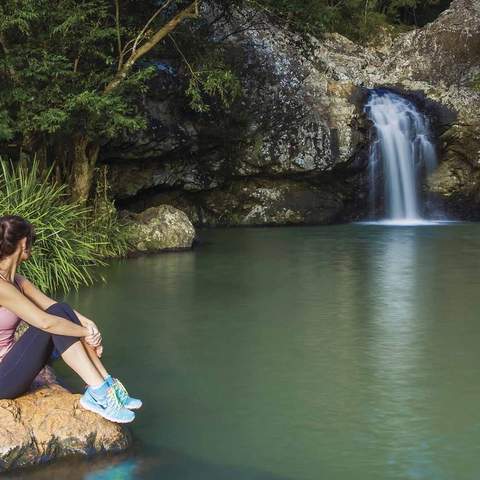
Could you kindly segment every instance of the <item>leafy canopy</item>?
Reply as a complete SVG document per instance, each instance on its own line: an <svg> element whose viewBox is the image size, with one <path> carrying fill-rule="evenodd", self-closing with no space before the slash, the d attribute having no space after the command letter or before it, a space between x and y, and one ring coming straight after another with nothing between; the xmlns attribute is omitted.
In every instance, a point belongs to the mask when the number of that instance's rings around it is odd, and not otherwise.
<svg viewBox="0 0 480 480"><path fill-rule="evenodd" d="M118 50L119 41L123 42L135 35L147 20L141 12L153 13L155 6L150 2L121 1L123 9L121 19L117 28L114 2L103 0L59 0L55 2L48 0L4 0L0 6L0 139L9 139L20 133L26 136L36 134L85 134L94 139L114 136L124 129L132 130L144 127L144 119L134 111L132 99L146 90L146 80L155 73L154 67L148 65L132 70L117 89L107 94L103 90L117 72ZM129 14L135 7L136 15Z"/></svg>
<svg viewBox="0 0 480 480"><path fill-rule="evenodd" d="M355 41L364 41L372 39L378 32L380 27L390 25L400 29L413 25L422 25L432 20L444 9L448 7L450 0L250 0L250 3L259 7L268 9L271 13L285 20L294 29L308 32L315 35L333 31L343 34Z"/></svg>

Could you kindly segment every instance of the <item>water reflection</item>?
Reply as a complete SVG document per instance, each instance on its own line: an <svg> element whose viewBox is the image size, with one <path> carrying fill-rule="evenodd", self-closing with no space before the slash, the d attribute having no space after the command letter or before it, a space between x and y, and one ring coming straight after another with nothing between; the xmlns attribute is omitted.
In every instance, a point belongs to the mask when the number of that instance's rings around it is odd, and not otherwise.
<svg viewBox="0 0 480 480"><path fill-rule="evenodd" d="M109 465L94 472L90 472L82 477L86 480L130 480L138 477L135 472L137 469L137 465L135 461L131 460L126 460L117 464Z"/></svg>
<svg viewBox="0 0 480 480"><path fill-rule="evenodd" d="M373 304L371 321L372 325L371 337L368 341L369 361L372 367L372 377L369 384L373 390L370 398L371 404L371 428L381 440L383 454L378 461L406 470L412 460L417 469L420 462L432 466L427 446L422 440L422 434L428 425L423 425L423 419L417 415L416 409L424 400L423 382L418 377L422 375L421 366L422 346L425 341L423 324L417 313L418 309L420 287L417 283L418 246L415 228L399 231L388 230L383 236L381 243L376 243L375 254L370 257L373 264L373 273L370 277L372 292L371 297ZM411 456L410 447L415 451L415 456Z"/></svg>
<svg viewBox="0 0 480 480"><path fill-rule="evenodd" d="M177 451L167 449L153 450L145 446L140 454L139 445L129 452L114 455L98 456L88 459L74 457L61 459L54 463L40 467L23 469L14 474L7 474L1 477L10 480L28 478L34 480L50 480L54 478L76 480L155 480L161 478L166 478L174 480L291 480L287 477L276 475L253 468L211 464L202 460L187 456Z"/></svg>

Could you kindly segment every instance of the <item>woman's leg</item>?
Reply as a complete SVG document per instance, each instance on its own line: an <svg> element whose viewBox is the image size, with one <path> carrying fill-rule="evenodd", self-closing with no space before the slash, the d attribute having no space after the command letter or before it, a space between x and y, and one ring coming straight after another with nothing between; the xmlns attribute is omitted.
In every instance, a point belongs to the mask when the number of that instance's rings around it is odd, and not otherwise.
<svg viewBox="0 0 480 480"><path fill-rule="evenodd" d="M88 355L90 359L97 369L101 375L103 379L107 377L108 373L106 369L93 348L82 339L82 344ZM59 306L56 308L61 308L64 313L64 315L60 315L65 317L65 314L71 321L78 324L82 324L81 323L76 314L69 304L64 302L54 304Z"/></svg>
<svg viewBox="0 0 480 480"><path fill-rule="evenodd" d="M62 357L66 364L71 368L89 385L97 385L103 382L104 379L90 359L85 350L81 341L78 340L62 353Z"/></svg>
<svg viewBox="0 0 480 480"><path fill-rule="evenodd" d="M82 343L93 364L94 364L99 372L102 376L104 378L108 377L108 373L93 347L84 341L82 339Z"/></svg>
<svg viewBox="0 0 480 480"><path fill-rule="evenodd" d="M99 414L111 421L126 423L133 421L135 414L123 406L113 387L101 374L90 358L84 345L79 337L73 337L75 341L72 344L72 337L52 334L52 340L57 350L68 365L80 375L89 386L79 400L79 404L84 408ZM50 312L68 319L78 324L81 324L80 320L71 307L67 303L62 302L51 305Z"/></svg>
<svg viewBox="0 0 480 480"><path fill-rule="evenodd" d="M84 345L80 337L75 337L63 335L52 334L52 339L56 349L67 365L71 367L88 385L97 385L103 382L104 378L91 360L85 349ZM52 314L62 317L80 325L81 323L78 317L68 304L64 302L57 302L49 307L46 311Z"/></svg>
<svg viewBox="0 0 480 480"><path fill-rule="evenodd" d="M0 363L0 398L14 398L28 390L33 380L45 365L52 353L54 346L69 366L80 375L85 382L90 385L97 385L104 380L88 356L79 337L51 334L31 325L13 346ZM73 319L65 313L67 304L55 303L45 310L51 313L79 323L78 318Z"/></svg>
<svg viewBox="0 0 480 480"><path fill-rule="evenodd" d="M34 327L30 326L8 352L0 363L0 399L14 398L24 393L28 390L34 379L47 362L54 346L50 335L44 335L42 331Z"/></svg>

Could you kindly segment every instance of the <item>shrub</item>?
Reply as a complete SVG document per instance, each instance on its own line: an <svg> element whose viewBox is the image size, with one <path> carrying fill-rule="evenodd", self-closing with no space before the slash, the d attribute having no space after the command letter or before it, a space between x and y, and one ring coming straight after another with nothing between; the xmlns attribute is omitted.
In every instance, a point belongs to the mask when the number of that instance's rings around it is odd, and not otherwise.
<svg viewBox="0 0 480 480"><path fill-rule="evenodd" d="M53 181L51 174L53 166L46 172L41 172L36 159L27 167L7 161L0 157L1 174L0 183L0 214L16 214L22 216L34 225L37 237L29 260L20 265L19 272L35 284L40 290L51 293L60 288L67 292L73 287L77 291L79 286L93 284L97 278L94 273L94 267L107 265L104 257L124 255L124 248L121 237L116 237L121 226L115 221L117 212L112 212L109 201L101 207L98 198L93 207L79 202L72 202L66 190L67 186ZM105 281L104 277L99 275L100 280Z"/></svg>
<svg viewBox="0 0 480 480"><path fill-rule="evenodd" d="M97 168L97 176L95 193L92 204L91 216L86 217L85 230L89 231L95 238L95 242L97 246L97 252L102 258L117 257L122 257L126 254L129 244L127 232L125 228L126 225L119 219L117 211L113 201L110 195L110 186L107 179L107 173L108 169L107 164Z"/></svg>

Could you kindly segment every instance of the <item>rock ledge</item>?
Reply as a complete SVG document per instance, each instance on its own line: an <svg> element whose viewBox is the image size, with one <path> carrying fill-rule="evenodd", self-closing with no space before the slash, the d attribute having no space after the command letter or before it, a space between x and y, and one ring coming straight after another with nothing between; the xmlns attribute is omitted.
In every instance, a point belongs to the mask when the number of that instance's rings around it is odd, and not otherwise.
<svg viewBox="0 0 480 480"><path fill-rule="evenodd" d="M0 400L0 472L6 471L21 467L45 463L58 458L73 455L89 456L103 452L114 452L124 450L131 445L132 438L129 430L124 426L109 421L79 406L78 401L81 395L72 393L57 383L53 370L48 365L35 380L29 392L13 400Z"/></svg>

